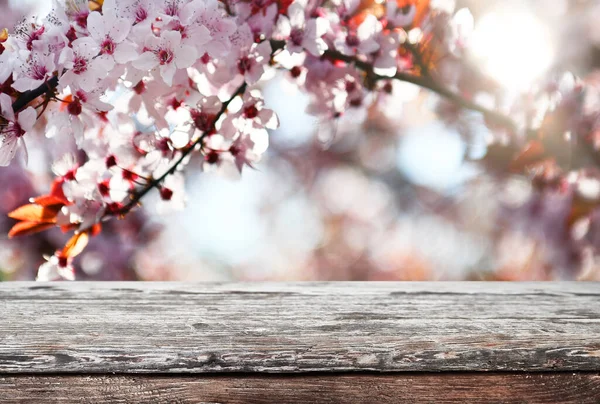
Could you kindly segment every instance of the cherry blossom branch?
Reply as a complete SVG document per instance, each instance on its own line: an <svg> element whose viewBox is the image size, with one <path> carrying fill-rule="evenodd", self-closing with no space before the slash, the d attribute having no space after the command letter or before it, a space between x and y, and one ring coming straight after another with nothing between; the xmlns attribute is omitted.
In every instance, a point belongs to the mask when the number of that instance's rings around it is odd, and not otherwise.
<svg viewBox="0 0 600 404"><path fill-rule="evenodd" d="M411 83L434 92L463 108L482 113L490 121L505 127L512 131L516 130L517 126L513 120L505 115L489 109L469 100L439 84L428 75L424 76L419 76L402 72L398 72L392 77L382 76L374 73L373 66L368 63L351 56L345 55L337 51L329 49L325 52L324 56L331 59L341 61L352 64L369 75L370 78L375 81L393 79ZM23 93L15 100L12 106L14 111L19 111L36 98L56 88L58 84L58 75L53 77L35 89ZM271 40L273 51L283 49L285 45L285 41L281 41Z"/></svg>
<svg viewBox="0 0 600 404"><path fill-rule="evenodd" d="M23 93L13 102L12 107L15 112L20 111L32 101L38 97L52 91L57 87L58 83L58 76L54 76L47 81L36 88L32 90L27 91Z"/></svg>
<svg viewBox="0 0 600 404"><path fill-rule="evenodd" d="M345 55L335 50L327 50L324 55L331 59L345 62L353 65L366 73L371 80L376 81L394 79L405 82L411 83L434 92L459 106L463 108L481 113L490 122L502 126L511 131L517 131L518 125L509 117L496 111L487 108L467 99L460 95L437 83L430 75L422 76L401 72L397 72L394 76L390 77L379 75L375 73L372 65L354 57Z"/></svg>
<svg viewBox="0 0 600 404"><path fill-rule="evenodd" d="M403 72L398 72L393 76L389 77L376 74L372 65L355 57L346 55L336 50L329 49L325 51L323 56L331 60L340 61L353 65L358 69L366 73L371 81L376 81L393 79L414 84L418 86L429 90L445 98L459 106L466 109L482 113L486 119L493 123L504 127L511 131L516 131L518 127L514 120L503 114L484 107L474 102L469 100L458 94L439 84L428 74L420 76ZM271 40L271 45L274 51L284 49L285 45L285 41L277 40ZM412 49L413 55L416 50Z"/></svg>
<svg viewBox="0 0 600 404"><path fill-rule="evenodd" d="M132 195L131 200L119 210L118 214L123 215L127 214L132 209L139 204L140 200L149 192L153 189L158 187L165 180L167 176L173 174L184 160L206 137L210 133L214 130L217 122L226 111L230 103L238 96L244 94L248 84L244 83L235 91L229 99L222 103L221 109L216 114L211 126L211 130L206 131L195 141L183 151L181 155L173 165L164 173L161 176L151 180L144 188Z"/></svg>
<svg viewBox="0 0 600 404"><path fill-rule="evenodd" d="M382 76L375 73L372 65L354 57L345 55L335 50L327 50L323 55L333 60L336 60L351 64L366 73L369 78L374 81L394 79L414 84L431 91L445 98L456 105L463 108L481 113L489 122L503 127L512 132L518 131L518 126L516 122L508 116L484 107L472 101L467 99L443 86L437 83L433 77L425 70L423 76L419 76L402 72L398 72L392 77ZM576 145L577 149L585 154L595 165L600 166L600 155L590 142L584 142ZM529 139L538 139L538 130L528 130L526 134ZM416 58L418 64L423 63L417 50L413 48L408 48ZM569 169L573 168L571 161Z"/></svg>
<svg viewBox="0 0 600 404"><path fill-rule="evenodd" d="M421 74L427 78L431 78L429 70L427 63L423 60L422 55L417 48L407 41L404 45L406 47L413 57L420 69Z"/></svg>

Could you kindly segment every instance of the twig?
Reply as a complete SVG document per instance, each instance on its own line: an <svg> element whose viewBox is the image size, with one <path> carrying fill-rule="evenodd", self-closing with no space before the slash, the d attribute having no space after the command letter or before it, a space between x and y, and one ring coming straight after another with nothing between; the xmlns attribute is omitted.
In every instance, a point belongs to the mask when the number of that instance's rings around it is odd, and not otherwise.
<svg viewBox="0 0 600 404"><path fill-rule="evenodd" d="M469 100L439 84L432 78L428 76L424 77L402 72L397 72L393 77L382 76L375 73L372 65L353 56L345 55L336 50L328 49L323 56L328 59L340 61L353 65L360 70L368 74L370 78L376 81L394 79L414 84L434 92L463 108L482 113L489 121L504 127L512 131L516 131L518 126L511 118L503 114L484 107L476 103ZM285 41L272 40L271 45L274 51L283 49L285 46Z"/></svg>
<svg viewBox="0 0 600 404"><path fill-rule="evenodd" d="M186 157L204 140L206 136L214 130L217 122L226 111L230 103L238 96L245 92L247 86L246 82L237 89L227 101L223 102L221 108L216 115L212 123L211 130L204 132L194 143L184 150L179 158L166 172L159 177L150 181L144 188L134 194L129 202L121 208L117 214L122 215L127 213L138 204L141 199L151 190L159 186L165 179L169 175L173 174Z"/></svg>
<svg viewBox="0 0 600 404"><path fill-rule="evenodd" d="M38 97L52 91L57 87L58 83L58 76L54 76L38 87L32 90L27 91L23 93L13 102L12 107L15 112L18 112L25 108L30 102L34 100Z"/></svg>

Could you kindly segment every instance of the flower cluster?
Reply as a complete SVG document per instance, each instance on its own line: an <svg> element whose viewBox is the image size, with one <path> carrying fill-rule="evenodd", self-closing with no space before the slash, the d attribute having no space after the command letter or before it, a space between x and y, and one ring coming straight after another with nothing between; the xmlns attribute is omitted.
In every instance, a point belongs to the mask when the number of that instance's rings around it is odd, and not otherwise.
<svg viewBox="0 0 600 404"><path fill-rule="evenodd" d="M504 133L495 139L522 147L533 127L558 129L547 121L560 114L562 132L580 133L580 142L590 142L593 153L598 144L596 123L576 81L546 90L523 108L531 110L518 121L499 119L499 113L474 104L474 89L463 89L457 74L448 73L464 55L473 21L466 8L455 13L452 1L393 0L386 2L350 0L317 1L301 0L111 0L93 2L86 0L54 0L53 10L45 19L25 19L8 35L0 34L0 166L9 165L20 149L26 157L26 140L37 132L59 143L72 142L77 152L58 157L52 166L55 177L51 191L9 214L18 221L9 236L24 235L54 227L75 233L68 243L40 268L40 278L73 278L72 259L84 249L90 237L101 231L103 221L128 214L151 189L158 189L163 210L181 206L185 202L183 167L197 162L203 170L238 170L254 166L268 147L268 131L278 126L278 117L264 104L259 85L273 76L275 70L284 70L292 82L311 95L308 111L324 120L338 119L352 109L366 108L393 92L392 79L408 81L434 91L465 108L481 111L492 129ZM527 162L525 166L540 178L540 169ZM522 163L524 158L516 148L511 158Z"/></svg>

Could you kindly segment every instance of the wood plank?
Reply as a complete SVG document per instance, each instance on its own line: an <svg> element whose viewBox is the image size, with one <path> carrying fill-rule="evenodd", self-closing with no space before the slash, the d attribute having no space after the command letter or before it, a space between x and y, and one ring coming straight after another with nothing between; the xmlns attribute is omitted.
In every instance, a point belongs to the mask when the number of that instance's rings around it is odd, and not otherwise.
<svg viewBox="0 0 600 404"><path fill-rule="evenodd" d="M0 403L132 403L136 402L169 403L221 403L226 404L267 403L345 403L349 404L396 403L462 403L466 402L507 403L573 403L580 404L600 402L600 375L586 373L498 374L478 373L404 374L356 375L307 375L285 376L278 375L230 376L175 376L170 377L149 375L123 376L0 376Z"/></svg>
<svg viewBox="0 0 600 404"><path fill-rule="evenodd" d="M11 374L44 372L115 373L314 372L366 371L392 372L403 371L496 371L577 370L600 371L600 283L488 283L467 282L463 283L307 283L301 284L265 283L219 284L147 283L0 283L0 373Z"/></svg>

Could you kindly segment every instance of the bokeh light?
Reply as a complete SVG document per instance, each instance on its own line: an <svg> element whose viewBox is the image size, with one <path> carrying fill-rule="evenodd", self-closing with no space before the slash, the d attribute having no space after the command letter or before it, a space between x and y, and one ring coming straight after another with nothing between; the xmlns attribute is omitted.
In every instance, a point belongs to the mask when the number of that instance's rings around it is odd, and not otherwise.
<svg viewBox="0 0 600 404"><path fill-rule="evenodd" d="M516 10L512 8L501 8L486 14L480 18L475 27L470 45L474 56L481 65L484 71L492 76L503 86L514 91L524 91L549 68L554 59L554 51L550 34L546 26L539 21L533 14L525 10Z"/></svg>

